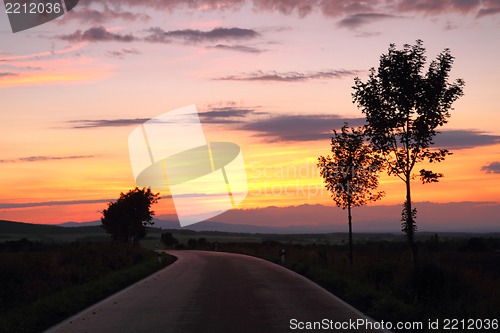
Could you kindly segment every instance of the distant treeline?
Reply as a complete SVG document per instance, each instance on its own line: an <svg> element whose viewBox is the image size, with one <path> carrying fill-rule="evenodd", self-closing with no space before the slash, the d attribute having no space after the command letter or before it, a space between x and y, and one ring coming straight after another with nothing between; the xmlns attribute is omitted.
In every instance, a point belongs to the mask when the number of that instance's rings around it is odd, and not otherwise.
<svg viewBox="0 0 500 333"><path fill-rule="evenodd" d="M7 234L45 234L43 233L52 234L69 234L74 233L79 231L98 230L102 230L100 226L90 226L72 227L72 228L53 225L38 224L18 222L0 220L0 233Z"/></svg>

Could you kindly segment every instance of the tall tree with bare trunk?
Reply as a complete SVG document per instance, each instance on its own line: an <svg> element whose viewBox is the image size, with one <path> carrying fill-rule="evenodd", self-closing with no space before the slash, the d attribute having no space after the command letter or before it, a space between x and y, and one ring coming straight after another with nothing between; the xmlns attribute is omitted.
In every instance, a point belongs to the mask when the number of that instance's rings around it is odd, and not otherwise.
<svg viewBox="0 0 500 333"><path fill-rule="evenodd" d="M406 234L412 253L413 262L416 263L417 251L414 238L416 230L416 209L412 208L411 183L415 176L413 170L417 164L424 161L433 162L441 162L451 153L446 149L431 149L434 138L438 133L437 129L447 123L453 103L463 95L464 80L460 79L450 83L448 79L454 59L449 49L445 49L429 65L426 73L423 73L426 61L425 50L422 40L417 40L415 45L406 45L400 50L392 43L389 48L388 53L381 56L378 69L371 68L368 79L365 83L355 77L353 100L365 115L367 123L366 133L375 149L384 156L388 174L398 177L405 183L406 197L402 214L402 229ZM438 182L443 174L421 168L418 175L423 183Z"/></svg>

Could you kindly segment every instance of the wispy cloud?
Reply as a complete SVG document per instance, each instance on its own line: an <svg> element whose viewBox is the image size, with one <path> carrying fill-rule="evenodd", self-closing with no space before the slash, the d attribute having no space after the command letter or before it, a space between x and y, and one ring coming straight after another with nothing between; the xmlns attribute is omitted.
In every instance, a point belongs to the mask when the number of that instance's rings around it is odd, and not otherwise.
<svg viewBox="0 0 500 333"><path fill-rule="evenodd" d="M152 43L175 43L198 44L211 43L224 41L228 42L249 40L260 36L258 32L254 30L235 27L229 28L219 27L205 31L192 29L174 30L166 31L158 27L151 28L144 31L147 34L143 37L131 33L127 34L117 33L102 26L95 26L83 31L78 30L70 34L56 36L55 38L66 41L75 42L120 42L127 43L140 41ZM263 51L249 46L239 45L234 45L218 44L211 47L242 52L258 53Z"/></svg>
<svg viewBox="0 0 500 333"><path fill-rule="evenodd" d="M228 105L218 105L214 106L210 105L206 108L206 111L198 113L201 121L205 123L219 124L238 123L249 121L249 116L258 115L264 115L268 113L257 111L258 107L250 107L238 106L234 103L227 103ZM121 127L139 125L152 120L149 118L123 118L121 119L87 119L67 121L71 128L78 129L102 128L117 127Z"/></svg>
<svg viewBox="0 0 500 333"><path fill-rule="evenodd" d="M378 21L397 18L397 16L387 14L375 13L357 13L359 14L348 15L338 22L338 26L344 28L352 29L356 29L362 26Z"/></svg>
<svg viewBox="0 0 500 333"><path fill-rule="evenodd" d="M110 75L110 72L105 69L101 70L75 62L76 68L49 68L31 73L28 72L13 76L0 79L0 88L18 86L41 85L64 84L71 82L77 82L92 81L102 79Z"/></svg>
<svg viewBox="0 0 500 333"><path fill-rule="evenodd" d="M234 45L218 44L214 46L208 46L208 48L223 50L233 51L247 53L252 53L256 54L260 53L265 52L265 50L253 47L242 45Z"/></svg>
<svg viewBox="0 0 500 333"><path fill-rule="evenodd" d="M49 206L73 205L84 204L103 203L112 202L117 199L94 199L92 200L79 200L57 201L31 202L25 203L0 203L0 209L5 209L26 208L34 207Z"/></svg>
<svg viewBox="0 0 500 333"><path fill-rule="evenodd" d="M284 115L274 116L262 119L258 119L244 124L240 129L257 132L257 136L263 137L267 141L277 142L282 141L306 141L327 140L332 134L332 129L340 129L346 121L351 126L361 126L365 124L364 118L347 118L337 115L315 114L317 115L302 115Z"/></svg>
<svg viewBox="0 0 500 333"><path fill-rule="evenodd" d="M250 116L259 115L264 115L268 113L257 111L258 107L244 107L231 105L233 106L210 107L208 111L198 113L202 123L224 124L233 123L244 123L250 121L249 118Z"/></svg>
<svg viewBox="0 0 500 333"><path fill-rule="evenodd" d="M0 73L16 73L12 75L6 75L0 76L0 88L5 87L48 84L57 84L80 81L78 82L101 79L110 75L109 66L104 66L97 68L93 63L94 59L86 56L82 56L78 51L88 45L89 41L83 41L67 47L58 49L53 45L46 51L28 54L0 56ZM16 71L11 70L14 67Z"/></svg>
<svg viewBox="0 0 500 333"><path fill-rule="evenodd" d="M373 37L377 36L381 34L380 32L376 32L370 31L371 32L363 31L357 31L356 35L354 36L357 37L362 38Z"/></svg>
<svg viewBox="0 0 500 333"><path fill-rule="evenodd" d="M158 27L147 29L149 35L143 39L146 41L157 43L170 43L174 41L182 41L188 43L216 42L221 41L247 40L260 36L260 34L254 30L250 29L236 28L238 27L226 28L220 27L212 29L213 30L204 31L192 29L176 30L166 31Z"/></svg>
<svg viewBox="0 0 500 333"><path fill-rule="evenodd" d="M71 34L57 36L56 38L67 41L72 41L79 42L83 41L94 42L103 42L107 41L124 42L131 42L139 39L132 34L127 34L125 35L109 31L101 25L97 27L92 27L85 31L79 30Z"/></svg>
<svg viewBox="0 0 500 333"><path fill-rule="evenodd" d="M359 74L360 71L356 70L346 70L342 69L338 70L331 69L329 70L310 72L285 72L269 71L265 72L260 70L249 73L245 73L214 78L214 80L243 81L264 81L287 82L303 82L311 80L328 79L337 79L347 77L353 77Z"/></svg>
<svg viewBox="0 0 500 333"><path fill-rule="evenodd" d="M138 49L134 48L123 48L119 50L108 51L106 54L111 57L123 59L126 55L134 55L141 54L141 53Z"/></svg>
<svg viewBox="0 0 500 333"><path fill-rule="evenodd" d="M256 132L258 136L273 142L284 141L311 141L328 139L332 134L331 130L341 128L346 121L350 126L360 126L365 125L365 118L345 118L339 115L319 114L305 115L307 114L285 115L274 115L274 116L265 113L266 117L260 117L249 119L245 119L239 129ZM500 136L473 130L444 130L434 137L435 147L455 150L500 144Z"/></svg>
<svg viewBox="0 0 500 333"><path fill-rule="evenodd" d="M114 9L110 9L106 4L103 8L96 9L94 8L90 8L87 6L78 6L77 10L73 10L67 13L64 20L60 20L61 24L65 23L69 20L75 20L81 23L90 24L104 24L112 20L120 19L129 22L147 22L152 18L147 14L121 10Z"/></svg>
<svg viewBox="0 0 500 333"><path fill-rule="evenodd" d="M420 0L416 1L412 0L400 0L395 3L395 10L402 12L422 12L426 14L437 15L451 12L468 13L480 10L484 8L489 8L491 5L491 1L487 0L443 0L439 1L431 0Z"/></svg>
<svg viewBox="0 0 500 333"><path fill-rule="evenodd" d="M0 58L0 63L5 62L17 61L21 60L38 59L44 57L52 57L55 55L59 55L74 52L81 49L87 45L87 42L84 42L62 49L53 50L36 53L23 55L7 56Z"/></svg>
<svg viewBox="0 0 500 333"><path fill-rule="evenodd" d="M486 172L487 173L500 173L500 162L496 161L498 162L493 162L489 164L482 167L481 170Z"/></svg>
<svg viewBox="0 0 500 333"><path fill-rule="evenodd" d="M93 155L73 155L69 156L35 156L23 157L15 159L4 159L0 160L0 163L12 163L33 162L37 162L55 160L68 160L79 159L92 158L95 156Z"/></svg>
<svg viewBox="0 0 500 333"><path fill-rule="evenodd" d="M141 124L149 120L149 118L132 118L128 119L111 119L81 120L73 120L66 122L71 125L71 128L78 129L94 128L115 127L120 127Z"/></svg>
<svg viewBox="0 0 500 333"><path fill-rule="evenodd" d="M439 147L443 147L449 149L463 149L489 145L500 144L500 136L496 135L488 134L484 132L475 130L443 130L442 132L436 135L434 140L435 146Z"/></svg>
<svg viewBox="0 0 500 333"><path fill-rule="evenodd" d="M48 206L55 206L76 205L87 204L102 203L106 203L115 202L117 198L110 198L108 199L104 198L102 199L97 199L75 200L69 200L61 201L63 200L45 201L37 202L15 203L0 203L0 209L7 209L26 208ZM166 198L171 198L171 195L162 195L159 199ZM203 194L199 194L194 196L204 195ZM189 196L188 194L184 196Z"/></svg>
<svg viewBox="0 0 500 333"><path fill-rule="evenodd" d="M480 18L486 16L492 16L500 13L500 2L496 7L484 8L480 9L477 14L477 17Z"/></svg>
<svg viewBox="0 0 500 333"><path fill-rule="evenodd" d="M0 79L6 77L10 77L19 75L19 73L9 72L0 72Z"/></svg>

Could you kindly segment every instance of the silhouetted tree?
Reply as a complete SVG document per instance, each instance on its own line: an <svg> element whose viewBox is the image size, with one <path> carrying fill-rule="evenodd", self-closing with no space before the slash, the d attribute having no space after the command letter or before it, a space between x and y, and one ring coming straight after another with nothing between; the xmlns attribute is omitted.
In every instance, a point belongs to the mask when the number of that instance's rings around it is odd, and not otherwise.
<svg viewBox="0 0 500 333"><path fill-rule="evenodd" d="M348 210L349 242L349 253L350 265L353 261L352 236L352 222L351 207L364 205L371 201L375 201L381 199L384 194L383 192L374 192L378 186L378 173L382 166L382 160L373 152L371 147L366 143L363 128L349 128L346 122L340 132L333 130L334 135L331 139L331 149L332 155L318 157L318 167L325 183L325 187L329 190L336 205Z"/></svg>
<svg viewBox="0 0 500 333"><path fill-rule="evenodd" d="M147 230L147 226L155 223L151 221L155 213L150 210L152 204L156 204L159 198L159 193L154 194L149 187L141 189L137 187L125 194L121 193L119 199L115 202L108 204L108 208L103 211L101 220L102 226L107 233L111 234L114 240L136 243L141 239L145 237Z"/></svg>
<svg viewBox="0 0 500 333"><path fill-rule="evenodd" d="M371 68L368 80L364 82L355 77L353 100L367 117L367 134L375 148L385 157L388 174L399 177L406 185L406 198L402 215L402 230L406 233L412 253L413 262L416 262L416 248L414 240L416 210L412 209L411 190L411 182L414 177L412 170L416 164L426 160L430 162L441 162L451 153L446 149L431 150L429 147L434 144L433 139L437 133L436 129L446 123L452 109L452 103L463 95L464 80L458 79L453 83L447 82L454 59L447 48L430 63L427 73L423 74L426 58L422 40L417 40L415 45L404 45L403 50L397 50L394 44L390 45L388 53L381 56L378 70ZM421 169L420 180L424 183L438 182L443 174Z"/></svg>
<svg viewBox="0 0 500 333"><path fill-rule="evenodd" d="M173 237L172 233L168 232L166 233L162 233L161 236L161 242L167 247L172 247L178 244L179 243L177 239Z"/></svg>

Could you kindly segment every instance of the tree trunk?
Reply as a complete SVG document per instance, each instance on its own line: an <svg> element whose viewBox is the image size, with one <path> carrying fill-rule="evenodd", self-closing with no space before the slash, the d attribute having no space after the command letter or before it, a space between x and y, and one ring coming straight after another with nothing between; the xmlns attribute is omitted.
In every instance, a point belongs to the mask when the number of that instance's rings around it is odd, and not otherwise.
<svg viewBox="0 0 500 333"><path fill-rule="evenodd" d="M353 264L353 249L352 230L352 222L351 209L351 205L349 202L347 207L348 211L348 217L349 235L349 260L351 267Z"/></svg>
<svg viewBox="0 0 500 333"><path fill-rule="evenodd" d="M414 239L414 233L415 229L414 227L415 223L413 219L411 199L411 193L410 184L411 178L407 176L406 181L406 210L407 214L406 219L406 227L408 242L411 250L412 256L412 261L414 265L416 265L417 255L416 247Z"/></svg>

